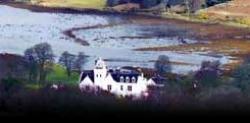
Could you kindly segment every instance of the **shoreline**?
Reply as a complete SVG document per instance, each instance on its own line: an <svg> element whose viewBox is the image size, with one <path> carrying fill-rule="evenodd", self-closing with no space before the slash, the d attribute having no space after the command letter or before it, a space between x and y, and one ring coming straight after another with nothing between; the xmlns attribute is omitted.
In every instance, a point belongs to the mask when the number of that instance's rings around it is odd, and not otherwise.
<svg viewBox="0 0 250 123"><path fill-rule="evenodd" d="M114 15L119 15L122 13L107 11L101 10L89 8L79 8L63 7L52 7L37 5L28 3L20 2L0 2L0 5L4 5L16 8L25 9L29 10L33 12L41 12L57 13L74 14L87 14L104 15L111 15L116 14Z"/></svg>
<svg viewBox="0 0 250 123"><path fill-rule="evenodd" d="M0 5L4 5L9 6L15 8L17 8L29 10L33 12L37 12L44 13L42 12L53 13L57 13L74 14L82 14L99 15L110 15L115 16L113 15L126 16L134 16L148 18L163 19L167 19L162 17L148 14L148 15L143 14L139 13L129 12L121 12L106 10L103 9L103 10L91 8L83 8L65 7L53 7L38 5L22 2L1 2L0 0Z"/></svg>
<svg viewBox="0 0 250 123"><path fill-rule="evenodd" d="M56 13L75 14L85 14L104 15L111 15L130 16L134 16L147 18L162 19L171 19L186 22L196 23L207 24L218 24L223 26L227 26L245 29L245 28L250 29L250 26L248 25L238 23L229 21L219 21L213 22L210 20L198 19L200 18L194 17L188 17L183 15L170 13L165 13L160 15L156 15L151 13L141 12L120 12L107 10L103 9L87 8L66 7L53 7L38 5L29 3L21 2L6 2L0 1L0 5L5 5L10 6L16 8L26 9L35 12L45 12Z"/></svg>

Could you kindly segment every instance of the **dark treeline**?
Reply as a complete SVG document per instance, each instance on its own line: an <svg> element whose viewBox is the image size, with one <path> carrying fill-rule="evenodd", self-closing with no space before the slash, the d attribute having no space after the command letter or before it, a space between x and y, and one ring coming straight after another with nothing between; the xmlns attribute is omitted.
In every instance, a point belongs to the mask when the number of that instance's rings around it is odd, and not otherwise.
<svg viewBox="0 0 250 123"><path fill-rule="evenodd" d="M107 6L111 6L112 7L120 4L131 3L135 3L140 4L142 8L150 8L156 6L160 4L164 4L166 7L169 6L175 5L190 4L191 6L194 5L200 5L201 7L204 6L202 7L207 7L222 3L229 1L231 0L107 0Z"/></svg>

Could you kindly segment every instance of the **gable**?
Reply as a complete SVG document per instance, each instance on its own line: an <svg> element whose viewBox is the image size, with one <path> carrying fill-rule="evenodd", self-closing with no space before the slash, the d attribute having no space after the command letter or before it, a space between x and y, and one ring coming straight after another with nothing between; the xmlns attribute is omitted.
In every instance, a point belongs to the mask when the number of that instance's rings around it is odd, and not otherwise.
<svg viewBox="0 0 250 123"><path fill-rule="evenodd" d="M94 81L94 71L93 70L90 70L82 72L80 81L82 81L88 76L93 83Z"/></svg>
<svg viewBox="0 0 250 123"><path fill-rule="evenodd" d="M87 76L81 81L80 85L93 85L94 84L92 80L91 80L89 76Z"/></svg>

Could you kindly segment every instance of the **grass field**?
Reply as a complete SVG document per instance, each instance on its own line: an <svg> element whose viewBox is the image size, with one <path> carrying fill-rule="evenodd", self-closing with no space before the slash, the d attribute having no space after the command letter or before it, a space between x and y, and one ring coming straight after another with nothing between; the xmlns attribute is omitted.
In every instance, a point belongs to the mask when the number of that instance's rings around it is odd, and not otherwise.
<svg viewBox="0 0 250 123"><path fill-rule="evenodd" d="M66 84L74 85L77 84L80 75L78 73L74 72L72 72L72 74L69 78L67 75L66 71L62 66L58 65L54 65L53 71L47 76L47 80L50 82L56 83L59 84L59 83Z"/></svg>
<svg viewBox="0 0 250 123"><path fill-rule="evenodd" d="M105 7L106 1L107 0L32 0L32 1L33 4L37 4L46 6L55 7L67 7L82 8L86 8L101 9Z"/></svg>

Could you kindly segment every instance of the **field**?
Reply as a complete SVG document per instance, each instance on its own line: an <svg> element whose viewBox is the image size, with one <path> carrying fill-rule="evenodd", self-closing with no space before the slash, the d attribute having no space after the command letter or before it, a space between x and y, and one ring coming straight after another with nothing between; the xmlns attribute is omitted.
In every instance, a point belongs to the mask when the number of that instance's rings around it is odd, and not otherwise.
<svg viewBox="0 0 250 123"><path fill-rule="evenodd" d="M105 7L106 0L32 0L32 3L35 4L46 6L55 7L70 7L81 8L85 8L102 9L104 7Z"/></svg>

